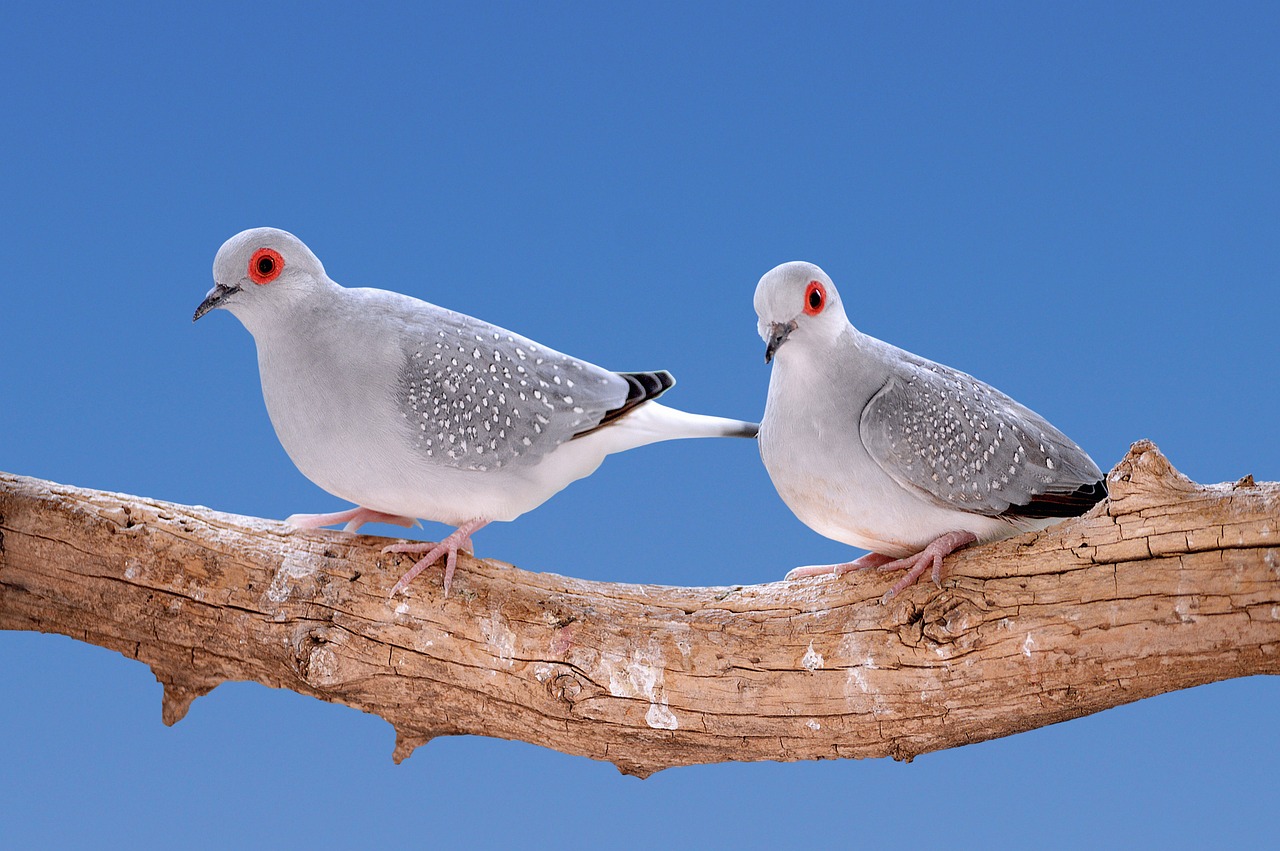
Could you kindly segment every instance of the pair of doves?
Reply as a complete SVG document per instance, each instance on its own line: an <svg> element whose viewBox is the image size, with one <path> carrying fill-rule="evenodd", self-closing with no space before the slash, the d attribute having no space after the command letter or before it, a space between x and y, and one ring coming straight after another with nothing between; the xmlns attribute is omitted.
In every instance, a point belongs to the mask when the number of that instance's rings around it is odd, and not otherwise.
<svg viewBox="0 0 1280 851"><path fill-rule="evenodd" d="M761 424L682 412L653 401L675 384L669 372L614 373L483 321L394 291L339 286L300 239L276 228L256 228L236 234L219 249L213 265L214 284L192 319L222 307L233 313L256 339L263 396L278 438L299 470L321 488L358 506L336 514L294 515L286 522L307 529L342 523L350 533L373 521L412 526L421 517L457 528L440 543L400 543L383 550L422 555L390 592L399 594L425 568L445 558L444 594L450 590L459 550L472 550L471 537L490 521L511 521L598 468L606 455L659 441L698 437L757 437L764 465L783 500L803 523L826 537L871 551L853 562L795 568L787 578L872 568L907 571L885 596L887 600L928 572L940 583L943 558L964 545L1001 539L1081 514L1107 495L1101 471L1086 453L1045 419L982 381L863 334L851 325L833 280L815 264L789 261L765 273L756 287L754 304L773 370Z"/></svg>

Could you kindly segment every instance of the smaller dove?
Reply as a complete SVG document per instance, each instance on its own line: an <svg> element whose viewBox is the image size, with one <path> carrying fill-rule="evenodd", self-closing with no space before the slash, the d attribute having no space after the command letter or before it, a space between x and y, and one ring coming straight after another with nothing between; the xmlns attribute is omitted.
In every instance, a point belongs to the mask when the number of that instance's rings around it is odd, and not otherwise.
<svg viewBox="0 0 1280 851"><path fill-rule="evenodd" d="M319 259L295 235L274 228L257 228L234 235L218 250L213 266L214 286L194 313L193 322L218 307L234 314L255 338L264 400L278 439L301 473L323 489L358 506L340 513L291 516L287 522L309 529L343 522L350 533L374 521L410 526L419 518L451 524L457 529L440 543L396 544L383 551L423 554L390 592L401 592L425 567L445 558L444 591L448 595L460 549L471 550L471 536L491 521L509 521L534 508L571 483L594 472L607 455L659 441L699 437L756 437L757 424L682 412L653 401L675 384L668 372L614 373L475 318L405 295L380 289L343 287L329 278ZM448 281L449 289L465 293L477 281Z"/></svg>
<svg viewBox="0 0 1280 851"><path fill-rule="evenodd" d="M1082 514L1108 494L1100 469L1083 450L1039 415L984 382L861 333L850 322L835 284L821 268L805 261L777 265L760 279L753 298L760 334L766 343L765 361L774 363L758 440L762 460L781 498L802 522L828 538L872 551L850 563L796 567L787 579L870 568L907 571L884 597L890 599L931 569L934 582L940 584L943 558L962 546L1005 538Z"/></svg>

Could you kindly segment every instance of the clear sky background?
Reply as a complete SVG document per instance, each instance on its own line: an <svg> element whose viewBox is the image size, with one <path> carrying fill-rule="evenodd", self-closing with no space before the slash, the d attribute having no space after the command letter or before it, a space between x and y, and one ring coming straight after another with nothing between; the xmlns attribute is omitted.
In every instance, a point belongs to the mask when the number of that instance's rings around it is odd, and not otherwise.
<svg viewBox="0 0 1280 851"><path fill-rule="evenodd" d="M759 275L780 261L806 258L826 268L860 329L979 376L1041 412L1110 469L1136 438L1151 438L1195 480L1280 479L1277 315L1280 238L1280 7L1270 3L666 4L595 4L70 4L7 4L0 19L0 470L274 518L345 507L301 477L277 443L261 402L252 337L225 311L191 326L219 244L247 226L278 225L305 239L341 284L392 288L485 318L612 369L669 368L681 382L666 399L688 410L758 419L769 378L750 300ZM1241 679L1164 696L1064 724L915 760L721 765L669 770L642 782L603 764L518 743L472 738L437 739L396 767L391 726L373 716L254 684L223 684L172 729L160 724L161 689L144 665L61 636L0 632L0 846L508 845L965 847L986 844L1187 846L1275 841L1280 690L1275 679ZM478 552L535 569L594 579L696 585L772 582L791 567L855 554L805 528L782 506L749 441L684 441L620 455L534 512L477 535Z"/></svg>

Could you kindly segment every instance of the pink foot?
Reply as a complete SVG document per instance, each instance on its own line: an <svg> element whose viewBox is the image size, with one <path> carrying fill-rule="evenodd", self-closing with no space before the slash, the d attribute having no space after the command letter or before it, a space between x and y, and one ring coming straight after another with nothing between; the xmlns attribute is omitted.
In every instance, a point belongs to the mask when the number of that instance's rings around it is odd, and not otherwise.
<svg viewBox="0 0 1280 851"><path fill-rule="evenodd" d="M853 561L845 563L821 565L811 565L794 568L785 575L784 579L789 580L832 573L839 574L855 570L875 568L894 560L893 557L887 556L872 552Z"/></svg>
<svg viewBox="0 0 1280 851"><path fill-rule="evenodd" d="M943 559L956 550L977 540L976 536L967 531L953 531L941 535L916 554L899 559L873 552L851 562L840 564L807 566L794 569L787 574L785 580L830 573L841 574L858 570L873 569L884 571L904 569L908 572L883 596L882 601L888 601L906 588L916 583L925 572L932 568L932 577L936 585L941 583Z"/></svg>
<svg viewBox="0 0 1280 851"><path fill-rule="evenodd" d="M977 538L974 534L966 531L952 531L938 537L917 554L878 565L877 569L883 571L902 569L908 570L906 575L893 586L881 600L887 601L917 582L924 573L932 568L931 574L935 585L941 585L943 559L959 548L975 542Z"/></svg>
<svg viewBox="0 0 1280 851"><path fill-rule="evenodd" d="M382 553L425 553L408 572L403 575L390 592L389 597L401 592L424 570L444 555L446 559L446 564L443 582L444 596L448 596L456 566L458 550L462 549L473 551L471 536L489 522L484 520L473 520L463 524L438 544L429 542L396 544L385 547Z"/></svg>
<svg viewBox="0 0 1280 851"><path fill-rule="evenodd" d="M413 518L388 514L361 507L357 507L346 511L324 514L295 514L287 518L285 522L296 527L306 529L317 529L325 526L346 523L342 531L356 533L363 524L375 522L382 522L405 527L412 527L418 522Z"/></svg>

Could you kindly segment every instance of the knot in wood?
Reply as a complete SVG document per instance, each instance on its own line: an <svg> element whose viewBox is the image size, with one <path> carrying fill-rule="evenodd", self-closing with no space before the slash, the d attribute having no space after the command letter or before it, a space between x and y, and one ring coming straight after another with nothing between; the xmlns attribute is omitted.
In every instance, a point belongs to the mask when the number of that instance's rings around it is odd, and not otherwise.
<svg viewBox="0 0 1280 851"><path fill-rule="evenodd" d="M328 630L322 627L313 627L302 632L295 641L294 652L294 666L301 678L314 687L330 686L339 681L339 658L330 645Z"/></svg>
<svg viewBox="0 0 1280 851"><path fill-rule="evenodd" d="M572 672L563 672L552 678L549 687L552 696L558 700L571 705L575 702L584 689L582 682Z"/></svg>
<svg viewBox="0 0 1280 851"><path fill-rule="evenodd" d="M571 712L577 703L604 693L601 688L573 668L559 663L551 663L545 667L541 666L535 672L535 676L543 685L550 697L565 709Z"/></svg>
<svg viewBox="0 0 1280 851"><path fill-rule="evenodd" d="M977 639L976 630L986 621L986 613L979 603L957 591L939 595L928 602L922 612L921 623L922 637L939 645L950 645L967 650L972 649Z"/></svg>
<svg viewBox="0 0 1280 851"><path fill-rule="evenodd" d="M912 599L904 600L902 611L894 618L892 625L885 624L897 632L900 642L904 645L914 647L921 646L923 639L923 627L924 609Z"/></svg>
<svg viewBox="0 0 1280 851"><path fill-rule="evenodd" d="M896 628L901 644L912 647L936 649L944 646L963 653L972 650L978 642L978 629L986 620L985 610L980 602L969 597L965 589L953 588L937 591L921 604L914 601L908 601L899 618Z"/></svg>

